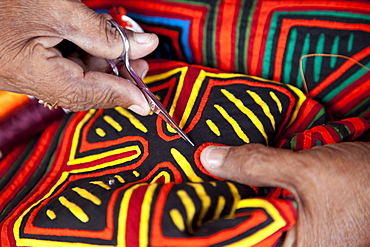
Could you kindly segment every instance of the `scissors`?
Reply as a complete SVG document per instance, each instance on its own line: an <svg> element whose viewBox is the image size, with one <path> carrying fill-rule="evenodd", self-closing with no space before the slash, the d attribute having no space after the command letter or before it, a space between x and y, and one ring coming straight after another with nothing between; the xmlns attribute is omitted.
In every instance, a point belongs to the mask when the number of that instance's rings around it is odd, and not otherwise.
<svg viewBox="0 0 370 247"><path fill-rule="evenodd" d="M127 71L131 78L131 82L137 86L142 92L147 100L151 110L159 116L175 130L182 138L193 146L195 145L193 143L176 123L173 119L169 114L162 104L154 95L149 89L146 85L136 73L131 66L129 60L129 41L126 33L123 27L113 20L111 18L109 21L118 31L123 41L124 45L125 52L123 56L119 57L118 59L123 61ZM116 76L120 76L117 66L114 60L108 60L108 62L112 68L113 72Z"/></svg>

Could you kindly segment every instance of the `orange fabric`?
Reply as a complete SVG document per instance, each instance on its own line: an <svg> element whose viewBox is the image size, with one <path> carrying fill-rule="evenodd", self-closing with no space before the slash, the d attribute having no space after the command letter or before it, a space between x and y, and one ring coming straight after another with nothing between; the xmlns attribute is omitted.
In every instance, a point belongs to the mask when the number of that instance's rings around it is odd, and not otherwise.
<svg viewBox="0 0 370 247"><path fill-rule="evenodd" d="M0 120L19 107L29 100L27 96L23 94L19 94L5 91L0 91Z"/></svg>
<svg viewBox="0 0 370 247"><path fill-rule="evenodd" d="M218 17L218 24L220 24L218 32L221 37L223 37L222 40L217 40L220 41L215 44L220 48L216 49L217 53L217 60L220 61L220 69L230 70L235 70L235 64L233 59L235 56L235 45L234 43L235 37L233 37L235 27L236 18L238 17L237 13L239 6L234 4L234 1L223 1L220 7L220 14Z"/></svg>

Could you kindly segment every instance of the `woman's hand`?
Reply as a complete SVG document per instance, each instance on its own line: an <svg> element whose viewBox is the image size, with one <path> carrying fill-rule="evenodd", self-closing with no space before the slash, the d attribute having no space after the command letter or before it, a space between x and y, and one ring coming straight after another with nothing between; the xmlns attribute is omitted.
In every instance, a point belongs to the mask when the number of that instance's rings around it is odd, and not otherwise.
<svg viewBox="0 0 370 247"><path fill-rule="evenodd" d="M119 34L104 17L93 11L77 0L2 0L0 4L0 90L5 90L27 94L52 104L57 101L59 106L75 111L97 108L108 108L119 106L129 108L142 115L147 115L150 111L147 101L139 89L127 80L104 73L107 67L106 59L114 59L123 54L123 43ZM130 58L134 60L144 56L154 50L158 43L158 38L153 34L134 33L130 32ZM81 58L65 59L59 50L54 47L64 39L77 45L87 53ZM138 74L144 76L149 67L144 60L136 60L132 65Z"/></svg>
<svg viewBox="0 0 370 247"><path fill-rule="evenodd" d="M296 226L288 235L285 245L310 246L370 246L370 143L343 143L320 146L298 152L268 147L258 144L249 144L239 147L227 147L211 146L206 148L201 155L201 160L205 168L213 175L245 184L257 186L269 186L285 188L289 190L294 194L299 205L299 212Z"/></svg>

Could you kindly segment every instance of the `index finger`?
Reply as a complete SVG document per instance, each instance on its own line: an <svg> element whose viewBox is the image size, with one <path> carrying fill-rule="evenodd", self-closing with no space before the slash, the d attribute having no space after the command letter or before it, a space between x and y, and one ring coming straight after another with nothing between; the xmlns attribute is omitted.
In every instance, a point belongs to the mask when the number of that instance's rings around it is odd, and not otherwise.
<svg viewBox="0 0 370 247"><path fill-rule="evenodd" d="M118 32L105 17L95 12L79 1L69 1L69 5L62 5L64 6L60 11L61 16L68 14L68 18L63 20L64 25L62 25L59 32L62 34L63 38L68 40L75 44L90 54L99 57L110 59L114 59L120 57L124 51L122 40ZM158 40L157 36L153 34L128 32L131 47L131 52L130 59L136 59L145 56L154 50L158 44Z"/></svg>

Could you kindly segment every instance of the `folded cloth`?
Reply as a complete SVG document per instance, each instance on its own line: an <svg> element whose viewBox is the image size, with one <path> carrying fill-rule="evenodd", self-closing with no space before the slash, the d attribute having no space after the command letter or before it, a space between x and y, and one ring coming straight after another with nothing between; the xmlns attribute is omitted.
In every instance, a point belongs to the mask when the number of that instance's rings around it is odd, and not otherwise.
<svg viewBox="0 0 370 247"><path fill-rule="evenodd" d="M0 210L1 246L69 246L76 243L86 246L222 246L226 245L245 246L280 246L284 233L294 225L296 216L296 205L289 191L278 188L257 188L222 180L212 176L202 167L199 158L201 152L207 145L238 145L257 143L299 150L325 144L346 141L369 140L370 112L366 103L368 88L366 71L361 71L351 85L346 79L334 80L339 77L348 77L341 63L337 63L331 70L335 76L322 73L310 94L306 95L294 87L265 79L167 60L151 60L148 77L144 80L195 144L195 148L190 146L156 115L142 117L120 107L113 109L87 111L66 116L60 121L55 121L38 137L15 147L0 163ZM263 9L265 3L274 5L277 1L258 1L256 14ZM344 66L358 71L353 62L343 62ZM262 68L260 63L249 63L255 73L258 66ZM338 6L336 1L324 1L328 5ZM172 12L171 7L156 10ZM139 1L146 6L151 1ZM145 16L135 15L147 21ZM194 56L203 57L200 52ZM290 75L283 78L297 78ZM292 41L296 34L293 30ZM138 1L132 1L134 7ZM251 36L259 34L254 31ZM154 27L159 30L164 27ZM262 75L270 74L264 71Z"/></svg>
<svg viewBox="0 0 370 247"><path fill-rule="evenodd" d="M1 236L0 243L5 246L67 246L77 242L89 246L136 246L140 245L151 246L223 246L227 244L260 245L275 245L282 241L282 235L295 224L296 211L294 201L286 191L257 188L222 180L212 176L202 167L199 157L202 150L209 145L240 145L248 143L261 143L274 145L276 138L295 121L298 111L306 100L305 95L297 88L258 78L165 60L150 60L150 72L145 81L185 132L194 143L194 147L183 140L174 130L155 114L143 117L121 107L73 113L51 124L38 138L16 148L0 162L3 178L0 194L0 228L14 229ZM314 124L319 124L326 120L322 115Z"/></svg>
<svg viewBox="0 0 370 247"><path fill-rule="evenodd" d="M247 75L228 73L215 69L167 60L149 60L150 69L145 81L185 132L194 143L195 148L188 144L155 114L144 117L122 108L94 110L67 115L60 121L53 122L38 138L16 147L0 163L2 178L0 182L0 226L2 233L0 240L1 246L66 246L77 242L89 246L121 245L140 246L222 246L229 244L248 246L278 246L283 239L284 233L294 225L296 216L295 202L289 191L276 188L257 188L222 180L212 176L202 167L199 159L201 151L208 145L241 145L249 143L261 143L273 146L281 146L297 150L327 143L361 139L370 130L370 123L366 117L354 117L334 121L323 105L308 97L295 87Z"/></svg>
<svg viewBox="0 0 370 247"><path fill-rule="evenodd" d="M15 147L19 144L23 142L31 139L43 131L54 121L63 118L64 112L61 108L51 110L38 103L36 99L30 99L24 95L13 97L3 97L3 94L0 94L0 104L9 105L13 107L8 107L9 112L1 118L0 127L0 150L3 157ZM9 99L16 104L9 104ZM19 99L22 99L21 104Z"/></svg>

